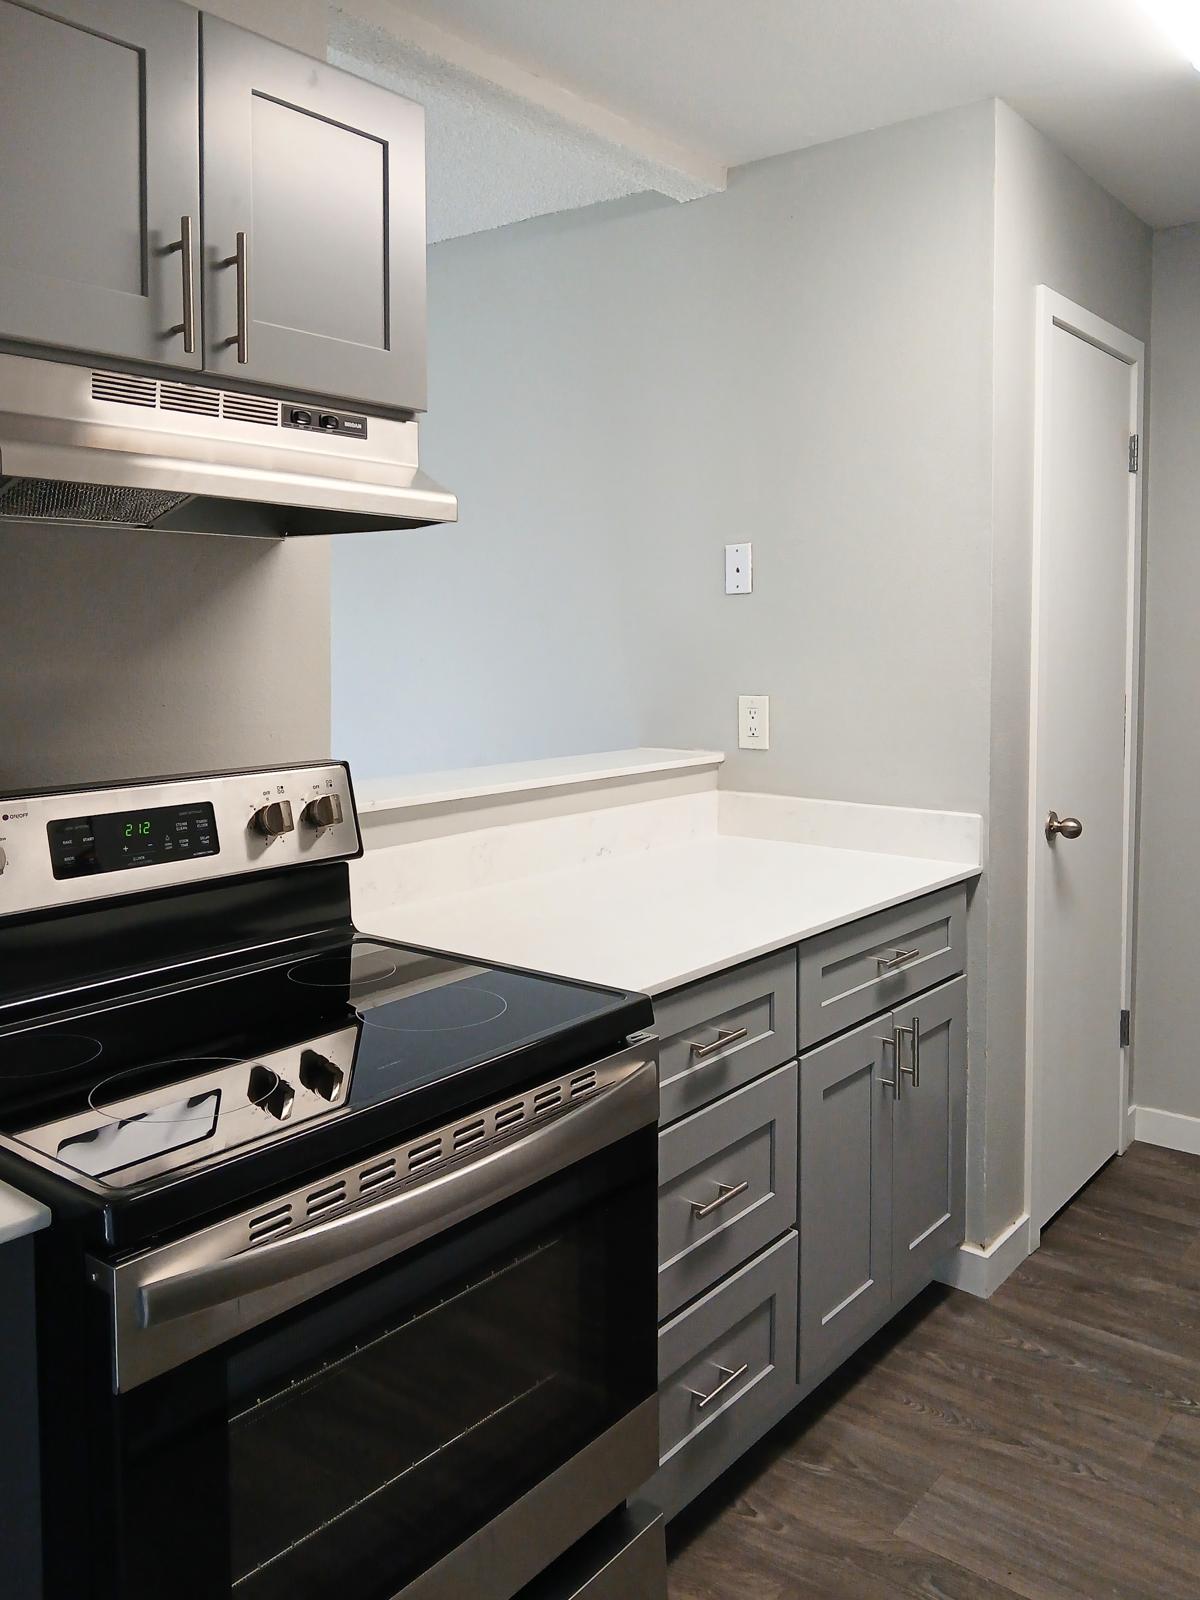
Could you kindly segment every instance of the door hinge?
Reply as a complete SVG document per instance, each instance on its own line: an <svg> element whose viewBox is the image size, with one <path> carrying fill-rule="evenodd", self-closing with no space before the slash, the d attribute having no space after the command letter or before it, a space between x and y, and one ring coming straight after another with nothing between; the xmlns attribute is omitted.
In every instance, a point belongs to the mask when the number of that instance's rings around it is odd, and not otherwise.
<svg viewBox="0 0 1200 1600"><path fill-rule="evenodd" d="M1140 461L1140 439L1138 434L1131 434L1129 442L1129 473L1134 474L1139 473Z"/></svg>
<svg viewBox="0 0 1200 1600"><path fill-rule="evenodd" d="M1131 1044L1131 1011L1123 1008L1120 1013L1120 1045L1123 1049Z"/></svg>

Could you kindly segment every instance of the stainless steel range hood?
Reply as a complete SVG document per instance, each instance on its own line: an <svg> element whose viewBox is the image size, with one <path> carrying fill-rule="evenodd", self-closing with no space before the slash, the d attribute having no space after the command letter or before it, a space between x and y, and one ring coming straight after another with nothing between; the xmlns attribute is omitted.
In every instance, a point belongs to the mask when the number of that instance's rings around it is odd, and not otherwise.
<svg viewBox="0 0 1200 1600"><path fill-rule="evenodd" d="M0 355L0 520L133 527L249 537L275 537L413 528L457 520L457 500L418 469L418 424L348 411L334 404L301 403L166 378L148 377L10 355Z"/></svg>

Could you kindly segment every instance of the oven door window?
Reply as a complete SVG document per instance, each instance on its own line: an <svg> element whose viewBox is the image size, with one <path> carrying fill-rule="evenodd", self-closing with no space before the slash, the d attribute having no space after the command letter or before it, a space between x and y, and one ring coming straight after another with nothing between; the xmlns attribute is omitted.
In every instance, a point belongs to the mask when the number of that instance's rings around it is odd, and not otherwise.
<svg viewBox="0 0 1200 1600"><path fill-rule="evenodd" d="M159 1507L144 1531L160 1552L150 1571L196 1542L197 1527L220 1528L221 1575L203 1557L194 1568L195 1593L263 1600L387 1600L655 1391L655 1270L652 1153L639 1134L556 1179L246 1337L234 1346L135 1391L128 1399L152 1405L159 1424L140 1430L138 1479ZM209 1443L175 1475L175 1495L162 1491L173 1467L161 1424L165 1414L194 1418L174 1447L183 1450L200 1422ZM222 1480L218 1494L197 1468L197 1458ZM194 1491L180 1501L181 1479Z"/></svg>

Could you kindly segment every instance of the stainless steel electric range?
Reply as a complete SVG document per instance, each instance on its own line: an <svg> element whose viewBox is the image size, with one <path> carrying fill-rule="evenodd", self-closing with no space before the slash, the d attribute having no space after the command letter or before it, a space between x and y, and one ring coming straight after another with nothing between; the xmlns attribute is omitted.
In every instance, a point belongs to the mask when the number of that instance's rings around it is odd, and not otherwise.
<svg viewBox="0 0 1200 1600"><path fill-rule="evenodd" d="M618 1507L656 1468L655 1051L648 999L401 945L357 932L351 921L348 860L362 853L348 768L319 764L0 798L0 1176L49 1204L55 1220L36 1245L44 1590L47 1600L393 1600L505 1600Z"/></svg>

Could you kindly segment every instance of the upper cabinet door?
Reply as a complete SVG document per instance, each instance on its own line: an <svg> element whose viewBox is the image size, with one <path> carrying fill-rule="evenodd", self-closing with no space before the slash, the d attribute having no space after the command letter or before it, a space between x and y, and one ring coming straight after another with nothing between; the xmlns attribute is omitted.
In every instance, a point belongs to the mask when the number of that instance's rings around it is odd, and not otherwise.
<svg viewBox="0 0 1200 1600"><path fill-rule="evenodd" d="M205 260L205 365L210 371L334 398L412 410L425 409L425 259L424 114L422 108L376 86L205 15L202 24L203 102L202 123Z"/></svg>
<svg viewBox="0 0 1200 1600"><path fill-rule="evenodd" d="M201 358L198 317L199 204L197 12L172 0L39 0L36 10L16 0L0 2L0 337L179 366L199 366ZM185 263L180 241L190 235L193 253ZM185 332L195 329L191 353L185 349ZM186 304L186 290L194 284L192 306Z"/></svg>
<svg viewBox="0 0 1200 1600"><path fill-rule="evenodd" d="M928 1284L939 1260L962 1242L964 1236L966 1113L966 978L960 978L912 1000L894 1013L901 1093L893 1108L893 1265L893 1297L898 1305Z"/></svg>

